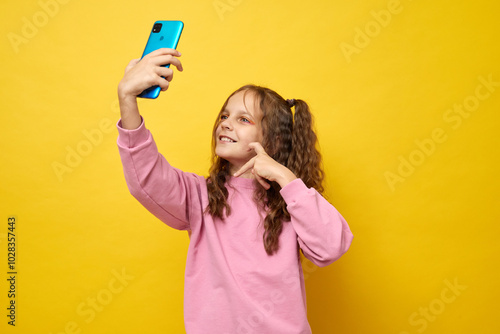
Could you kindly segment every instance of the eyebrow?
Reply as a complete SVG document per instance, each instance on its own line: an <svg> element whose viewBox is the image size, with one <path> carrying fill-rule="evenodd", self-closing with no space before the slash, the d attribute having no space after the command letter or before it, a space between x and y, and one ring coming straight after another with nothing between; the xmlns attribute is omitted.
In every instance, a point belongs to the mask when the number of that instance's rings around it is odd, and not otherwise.
<svg viewBox="0 0 500 334"><path fill-rule="evenodd" d="M232 114L241 115L247 115L251 117L251 118L255 118L255 116L248 111L246 110L242 110L240 109L233 112L232 113ZM224 109L221 114L227 113L231 114L231 113L228 109Z"/></svg>

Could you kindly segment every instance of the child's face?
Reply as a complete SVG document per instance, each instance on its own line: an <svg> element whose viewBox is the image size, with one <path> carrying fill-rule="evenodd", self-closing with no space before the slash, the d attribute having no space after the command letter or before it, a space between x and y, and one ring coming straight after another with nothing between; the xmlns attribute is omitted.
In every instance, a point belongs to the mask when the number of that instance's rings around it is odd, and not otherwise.
<svg viewBox="0 0 500 334"><path fill-rule="evenodd" d="M220 122L215 132L216 147L215 152L219 157L229 161L231 174L235 172L256 154L249 148L248 144L255 142L262 142L263 137L261 125L262 113L258 108L255 108L255 100L253 92L246 92L245 101L243 100L245 92L241 91L232 96L228 101L226 108L222 112L220 116Z"/></svg>

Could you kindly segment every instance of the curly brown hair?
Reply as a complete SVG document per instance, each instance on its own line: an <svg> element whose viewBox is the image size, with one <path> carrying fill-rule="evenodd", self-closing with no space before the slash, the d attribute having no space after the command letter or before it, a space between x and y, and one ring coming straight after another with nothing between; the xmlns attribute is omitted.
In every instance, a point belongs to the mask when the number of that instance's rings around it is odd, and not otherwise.
<svg viewBox="0 0 500 334"><path fill-rule="evenodd" d="M254 94L255 102L262 112L263 116L261 122L263 137L262 145L269 156L279 163L287 167L310 188L314 188L321 194L323 190L322 183L324 176L321 164L321 155L317 147L317 137L313 129L313 118L308 106L303 100L294 100L295 114L292 113L292 106L282 97L274 91L268 88L254 85L245 85L232 93L224 103L214 125L212 139L212 164L207 181L209 203L206 210L213 216L224 219L224 210L227 217L231 214L231 208L227 202L228 192L225 185L230 176L228 161L219 157L215 153L216 142L215 133L220 121L220 115L225 109L230 98L237 93L243 91L245 95L250 92ZM279 249L279 237L282 230L283 222L290 222L290 216L287 210L285 202L279 192L281 188L276 182L270 182L271 187L267 190L260 186L255 189L255 200L267 213L264 222L264 228L263 241L266 252L271 255Z"/></svg>

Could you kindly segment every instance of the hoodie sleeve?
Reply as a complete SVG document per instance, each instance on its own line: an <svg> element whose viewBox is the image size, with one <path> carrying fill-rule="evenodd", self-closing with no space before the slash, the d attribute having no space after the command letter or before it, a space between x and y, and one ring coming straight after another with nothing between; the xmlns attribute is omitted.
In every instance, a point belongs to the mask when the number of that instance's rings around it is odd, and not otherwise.
<svg viewBox="0 0 500 334"><path fill-rule="evenodd" d="M305 257L318 266L326 266L332 263L341 257L349 248L353 239L353 236L347 223L340 213L323 197L313 188L308 188L301 179L296 179L284 187L280 192L287 204L287 208L291 217L291 222L297 234L300 247Z"/></svg>
<svg viewBox="0 0 500 334"><path fill-rule="evenodd" d="M193 174L183 172L171 166L164 157L160 154L149 130L145 127L144 119L138 129L128 130L121 127L121 119L117 124L119 134L117 142L122 163L126 182L130 192L142 205L163 222L173 228L181 230L189 230L191 222L201 218L205 203L202 195L206 190L206 183L203 177Z"/></svg>

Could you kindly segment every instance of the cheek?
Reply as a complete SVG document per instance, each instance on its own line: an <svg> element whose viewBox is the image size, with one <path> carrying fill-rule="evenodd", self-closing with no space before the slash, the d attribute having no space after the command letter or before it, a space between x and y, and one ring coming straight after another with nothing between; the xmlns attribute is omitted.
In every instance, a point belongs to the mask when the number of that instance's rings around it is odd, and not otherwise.
<svg viewBox="0 0 500 334"><path fill-rule="evenodd" d="M261 129L260 128L256 134L256 141L259 141L257 142L262 143L263 139L263 134Z"/></svg>
<svg viewBox="0 0 500 334"><path fill-rule="evenodd" d="M261 125L259 121L258 126L257 124L255 131L256 129L256 137L258 138L259 142L263 142L262 141L264 137L263 134L263 130Z"/></svg>
<svg viewBox="0 0 500 334"><path fill-rule="evenodd" d="M260 133L253 131L247 135L246 138L245 142L248 144L254 142L262 142L262 136Z"/></svg>

